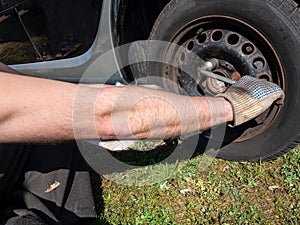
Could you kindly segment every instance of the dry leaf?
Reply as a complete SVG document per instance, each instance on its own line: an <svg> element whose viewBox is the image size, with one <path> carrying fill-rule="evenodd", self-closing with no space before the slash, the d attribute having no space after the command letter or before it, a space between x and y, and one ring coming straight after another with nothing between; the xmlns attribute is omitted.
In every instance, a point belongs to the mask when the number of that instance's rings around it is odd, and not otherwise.
<svg viewBox="0 0 300 225"><path fill-rule="evenodd" d="M268 189L272 191L277 190L275 189L280 189L280 186L276 185L272 186L269 186Z"/></svg>
<svg viewBox="0 0 300 225"><path fill-rule="evenodd" d="M226 165L223 169L223 172L231 168L230 167L228 164L227 167Z"/></svg>
<svg viewBox="0 0 300 225"><path fill-rule="evenodd" d="M184 190L180 190L180 193L184 194L189 193L192 191L189 189L182 189Z"/></svg>
<svg viewBox="0 0 300 225"><path fill-rule="evenodd" d="M46 189L45 193L49 193L56 189L60 186L60 182L56 181L52 184L51 184L49 188L47 188L47 191Z"/></svg>

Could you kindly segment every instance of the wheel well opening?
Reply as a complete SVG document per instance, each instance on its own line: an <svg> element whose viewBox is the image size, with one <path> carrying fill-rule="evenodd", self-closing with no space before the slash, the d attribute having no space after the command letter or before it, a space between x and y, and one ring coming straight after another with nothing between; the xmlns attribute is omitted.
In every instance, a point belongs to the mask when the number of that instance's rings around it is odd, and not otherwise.
<svg viewBox="0 0 300 225"><path fill-rule="evenodd" d="M118 31L120 36L119 45L139 40L144 40L148 39L149 35L154 24L156 20L160 13L170 0L157 0L149 1L131 0L127 0L123 2L124 7L123 12L122 19L120 20L118 25L119 29Z"/></svg>

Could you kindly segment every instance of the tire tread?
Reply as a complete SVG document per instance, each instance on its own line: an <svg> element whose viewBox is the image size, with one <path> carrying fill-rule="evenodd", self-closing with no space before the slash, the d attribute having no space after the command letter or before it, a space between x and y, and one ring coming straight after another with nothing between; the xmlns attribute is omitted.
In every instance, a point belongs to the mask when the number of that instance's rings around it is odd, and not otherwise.
<svg viewBox="0 0 300 225"><path fill-rule="evenodd" d="M285 15L286 17L290 18L293 23L294 23L296 28L300 31L300 9L298 4L293 0L269 0L273 5L280 8ZM275 154L264 159L262 160L273 160L285 154L300 145L300 134L298 134L298 136L291 142L286 146L281 149Z"/></svg>
<svg viewBox="0 0 300 225"><path fill-rule="evenodd" d="M291 142L286 146L279 150L278 152L271 156L267 157L261 160L266 161L271 161L277 159L277 158L282 156L298 146L299 146L300 142L300 135L298 135L295 139L295 140Z"/></svg>
<svg viewBox="0 0 300 225"><path fill-rule="evenodd" d="M276 7L280 8L281 10L285 15L287 17L291 20L292 24L293 22L296 28L297 27L300 32L300 9L298 4L293 0L268 0L270 3Z"/></svg>

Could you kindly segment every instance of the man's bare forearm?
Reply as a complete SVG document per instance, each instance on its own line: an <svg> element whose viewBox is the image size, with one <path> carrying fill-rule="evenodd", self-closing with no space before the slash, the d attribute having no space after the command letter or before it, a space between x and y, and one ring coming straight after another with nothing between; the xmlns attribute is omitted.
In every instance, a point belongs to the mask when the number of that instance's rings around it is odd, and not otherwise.
<svg viewBox="0 0 300 225"><path fill-rule="evenodd" d="M74 138L86 139L99 138L103 140L124 139L166 138L179 136L184 133L198 132L219 124L232 120L232 110L230 104L222 98L191 97L178 95L163 91L146 88L125 86L126 87L104 86L99 89L87 86L27 77L0 73L0 86L1 90L0 99L1 104L0 113L0 142L50 142L75 139Z"/></svg>
<svg viewBox="0 0 300 225"><path fill-rule="evenodd" d="M177 137L183 134L193 133L205 130L209 128L233 120L233 115L232 108L229 102L221 98L193 97L179 95L164 91L151 89L140 87L128 87L117 88L113 91L106 89L100 90L97 107L96 113L107 112L112 112L112 114L98 115L96 121L97 129L103 139L123 139L168 138ZM112 99L108 102L105 100L109 98ZM106 111L100 108L107 107ZM111 130L107 133L100 132ZM103 128L108 127L108 129L100 129ZM109 103L104 105L103 102ZM113 95L110 93L116 93Z"/></svg>
<svg viewBox="0 0 300 225"><path fill-rule="evenodd" d="M44 142L62 140L68 140L74 138L72 126L72 111L74 96L76 92L76 85L72 84L48 80L2 73L0 75L0 105L0 142Z"/></svg>

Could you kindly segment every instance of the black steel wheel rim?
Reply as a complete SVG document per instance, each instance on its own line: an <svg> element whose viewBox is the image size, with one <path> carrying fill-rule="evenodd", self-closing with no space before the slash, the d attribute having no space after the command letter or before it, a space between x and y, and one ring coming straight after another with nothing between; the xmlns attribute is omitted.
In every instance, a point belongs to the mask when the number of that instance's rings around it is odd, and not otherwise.
<svg viewBox="0 0 300 225"><path fill-rule="evenodd" d="M184 47L184 52L179 52L167 53L168 57L173 57L172 59L178 67L176 68L166 65L163 66L163 75L169 78L175 79L183 90L190 95L205 95L214 96L225 91L230 85L200 75L197 79L184 72L184 66L188 67L195 66L188 55L195 54L205 60L213 58L220 60L219 67L213 72L232 79L237 80L242 76L247 75L266 80L278 84L281 88L285 89L283 68L276 50L266 36L252 25L242 20L236 18L225 16L216 15L199 18L186 24L176 32L171 41ZM282 106L273 105L270 109L258 117L236 128L232 128L228 126L224 140L225 143L246 141L260 134L270 127L275 120ZM205 131L204 136L211 139L210 133Z"/></svg>

